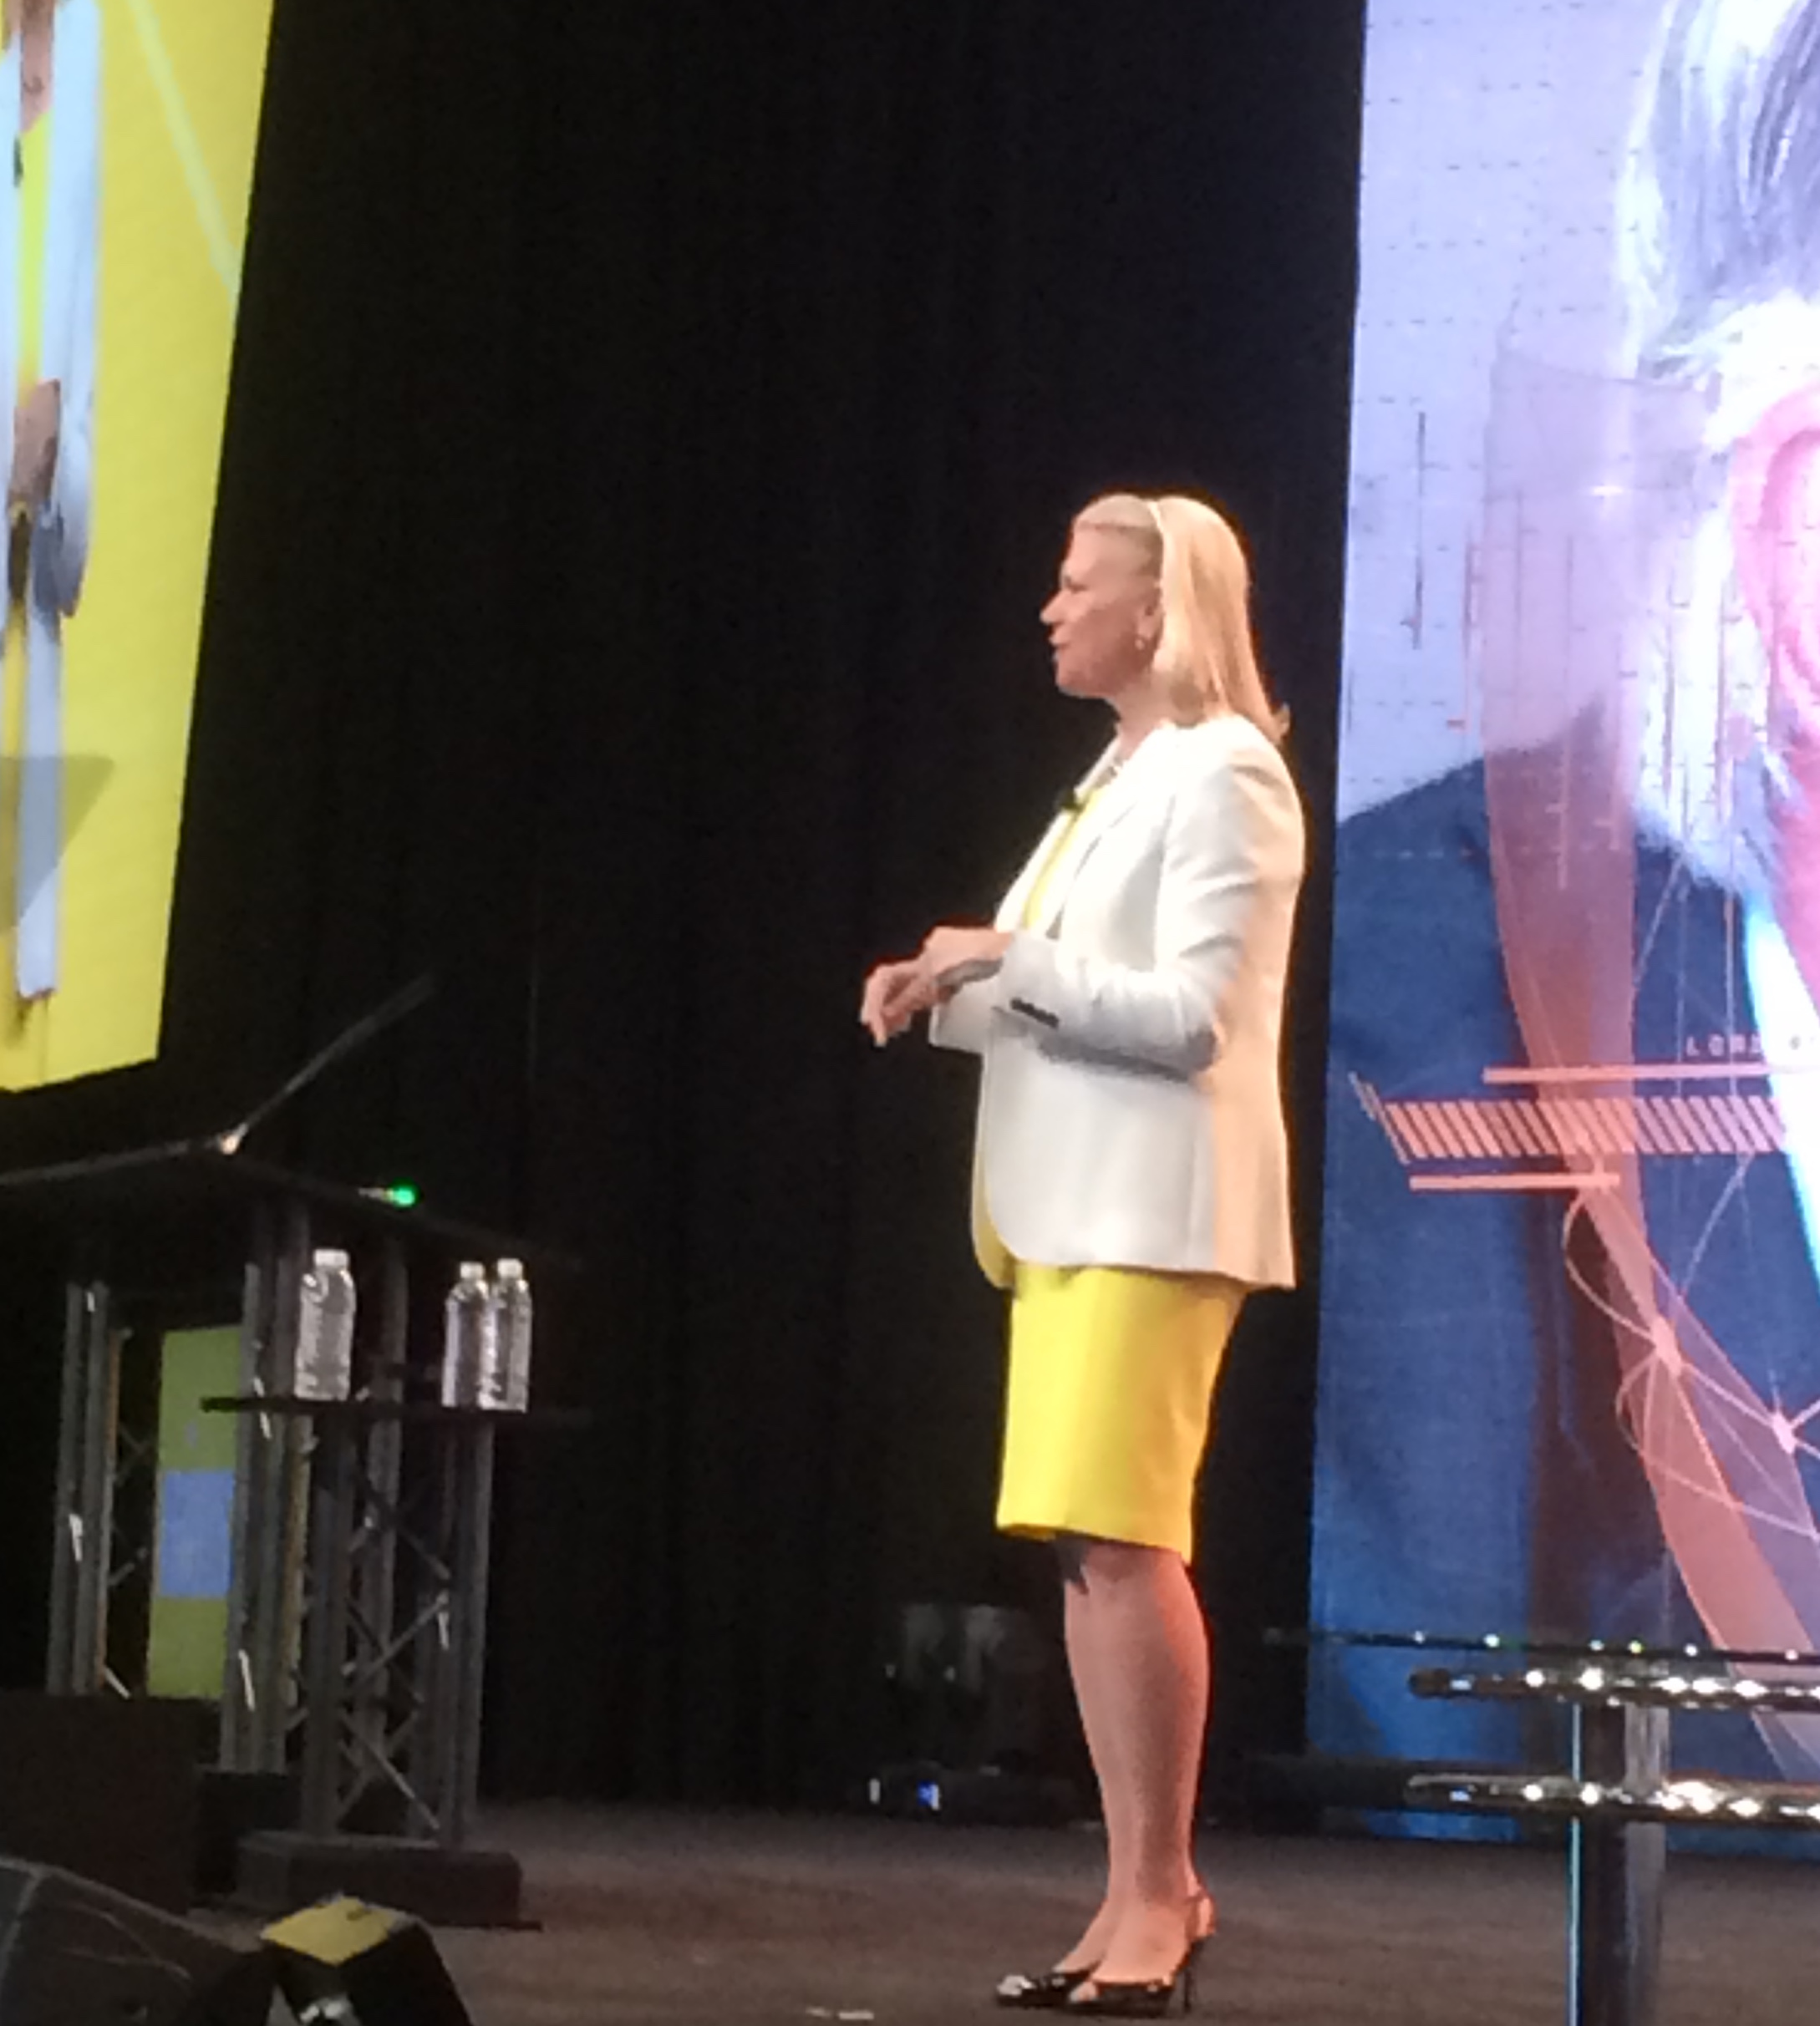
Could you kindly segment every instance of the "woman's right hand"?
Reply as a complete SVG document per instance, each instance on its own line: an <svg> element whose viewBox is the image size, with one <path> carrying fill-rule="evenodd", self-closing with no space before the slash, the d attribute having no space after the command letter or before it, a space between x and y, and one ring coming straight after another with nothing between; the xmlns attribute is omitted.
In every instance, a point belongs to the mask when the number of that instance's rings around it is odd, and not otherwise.
<svg viewBox="0 0 1820 2026"><path fill-rule="evenodd" d="M907 1028L917 1017L948 996L936 984L928 965L918 957L884 962L874 967L866 979L859 1018L879 1047Z"/></svg>

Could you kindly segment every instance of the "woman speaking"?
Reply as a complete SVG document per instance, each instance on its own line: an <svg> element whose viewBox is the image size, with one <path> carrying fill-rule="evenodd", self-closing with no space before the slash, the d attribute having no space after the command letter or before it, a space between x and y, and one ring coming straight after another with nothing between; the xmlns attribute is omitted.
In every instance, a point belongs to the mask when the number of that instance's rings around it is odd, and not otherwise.
<svg viewBox="0 0 1820 2026"><path fill-rule="evenodd" d="M1106 1895L1085 1932L1050 1971L1004 1978L1001 2004L1148 2018L1192 2002L1194 1961L1215 1916L1192 1864L1192 1829L1208 1704L1207 1632L1189 1574L1194 1493L1221 1358L1246 1292L1293 1279L1279 1043L1286 967L1304 857L1303 819L1251 644L1247 565L1234 531L1211 507L1191 498L1109 495L1075 519L1055 595L1043 610L1060 689L1111 707L1116 733L1013 883L992 927L937 927L915 957L878 966L866 980L861 1018L880 1044L929 1013L932 1039L983 1058L972 1221L981 1266L1010 1296L1009 1391L998 1526L1056 1543L1070 1670L1102 1800L1109 1851Z"/></svg>

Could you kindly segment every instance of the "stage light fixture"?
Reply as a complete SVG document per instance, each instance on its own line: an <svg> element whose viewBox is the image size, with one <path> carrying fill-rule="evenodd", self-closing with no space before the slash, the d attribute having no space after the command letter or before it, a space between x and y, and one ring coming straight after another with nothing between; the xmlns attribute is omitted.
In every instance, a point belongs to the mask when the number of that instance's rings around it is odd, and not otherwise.
<svg viewBox="0 0 1820 2026"><path fill-rule="evenodd" d="M1050 1823L1070 1820L1080 1807L1073 1784L1050 1770L1049 1686L1060 1662L1053 1642L1021 1611L994 1606L923 1602L902 1607L892 1649L882 1667L892 1704L894 1734L881 1764L855 1790L868 1807L881 1813L948 1822Z"/></svg>

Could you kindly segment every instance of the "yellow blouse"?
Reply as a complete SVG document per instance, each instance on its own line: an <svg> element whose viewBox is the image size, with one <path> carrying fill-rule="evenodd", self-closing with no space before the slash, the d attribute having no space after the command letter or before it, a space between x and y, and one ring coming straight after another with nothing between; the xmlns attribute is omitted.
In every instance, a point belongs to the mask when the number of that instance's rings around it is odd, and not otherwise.
<svg viewBox="0 0 1820 2026"><path fill-rule="evenodd" d="M1025 903L1020 926L1028 930L1040 920L1046 895L1076 829L1102 790L1096 788L1075 804L1031 887Z"/></svg>

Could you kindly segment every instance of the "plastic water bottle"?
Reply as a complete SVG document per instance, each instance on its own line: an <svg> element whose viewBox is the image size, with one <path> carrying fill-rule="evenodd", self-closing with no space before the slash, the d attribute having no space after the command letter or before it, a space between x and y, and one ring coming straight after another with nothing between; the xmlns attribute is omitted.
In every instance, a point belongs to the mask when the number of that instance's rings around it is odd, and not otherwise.
<svg viewBox="0 0 1820 2026"><path fill-rule="evenodd" d="M357 1295L346 1252L318 1248L301 1282L294 1390L298 1398L323 1400L345 1399L349 1393Z"/></svg>
<svg viewBox="0 0 1820 2026"><path fill-rule="evenodd" d="M511 1412L524 1412L528 1406L533 1327L533 1306L531 1287L521 1261L507 1258L497 1262L491 1302L492 1318L488 1363L483 1369L480 1404Z"/></svg>
<svg viewBox="0 0 1820 2026"><path fill-rule="evenodd" d="M445 1303L445 1340L441 1379L441 1398L444 1406L473 1406L480 1402L491 1328L491 1297L482 1262L462 1262Z"/></svg>

